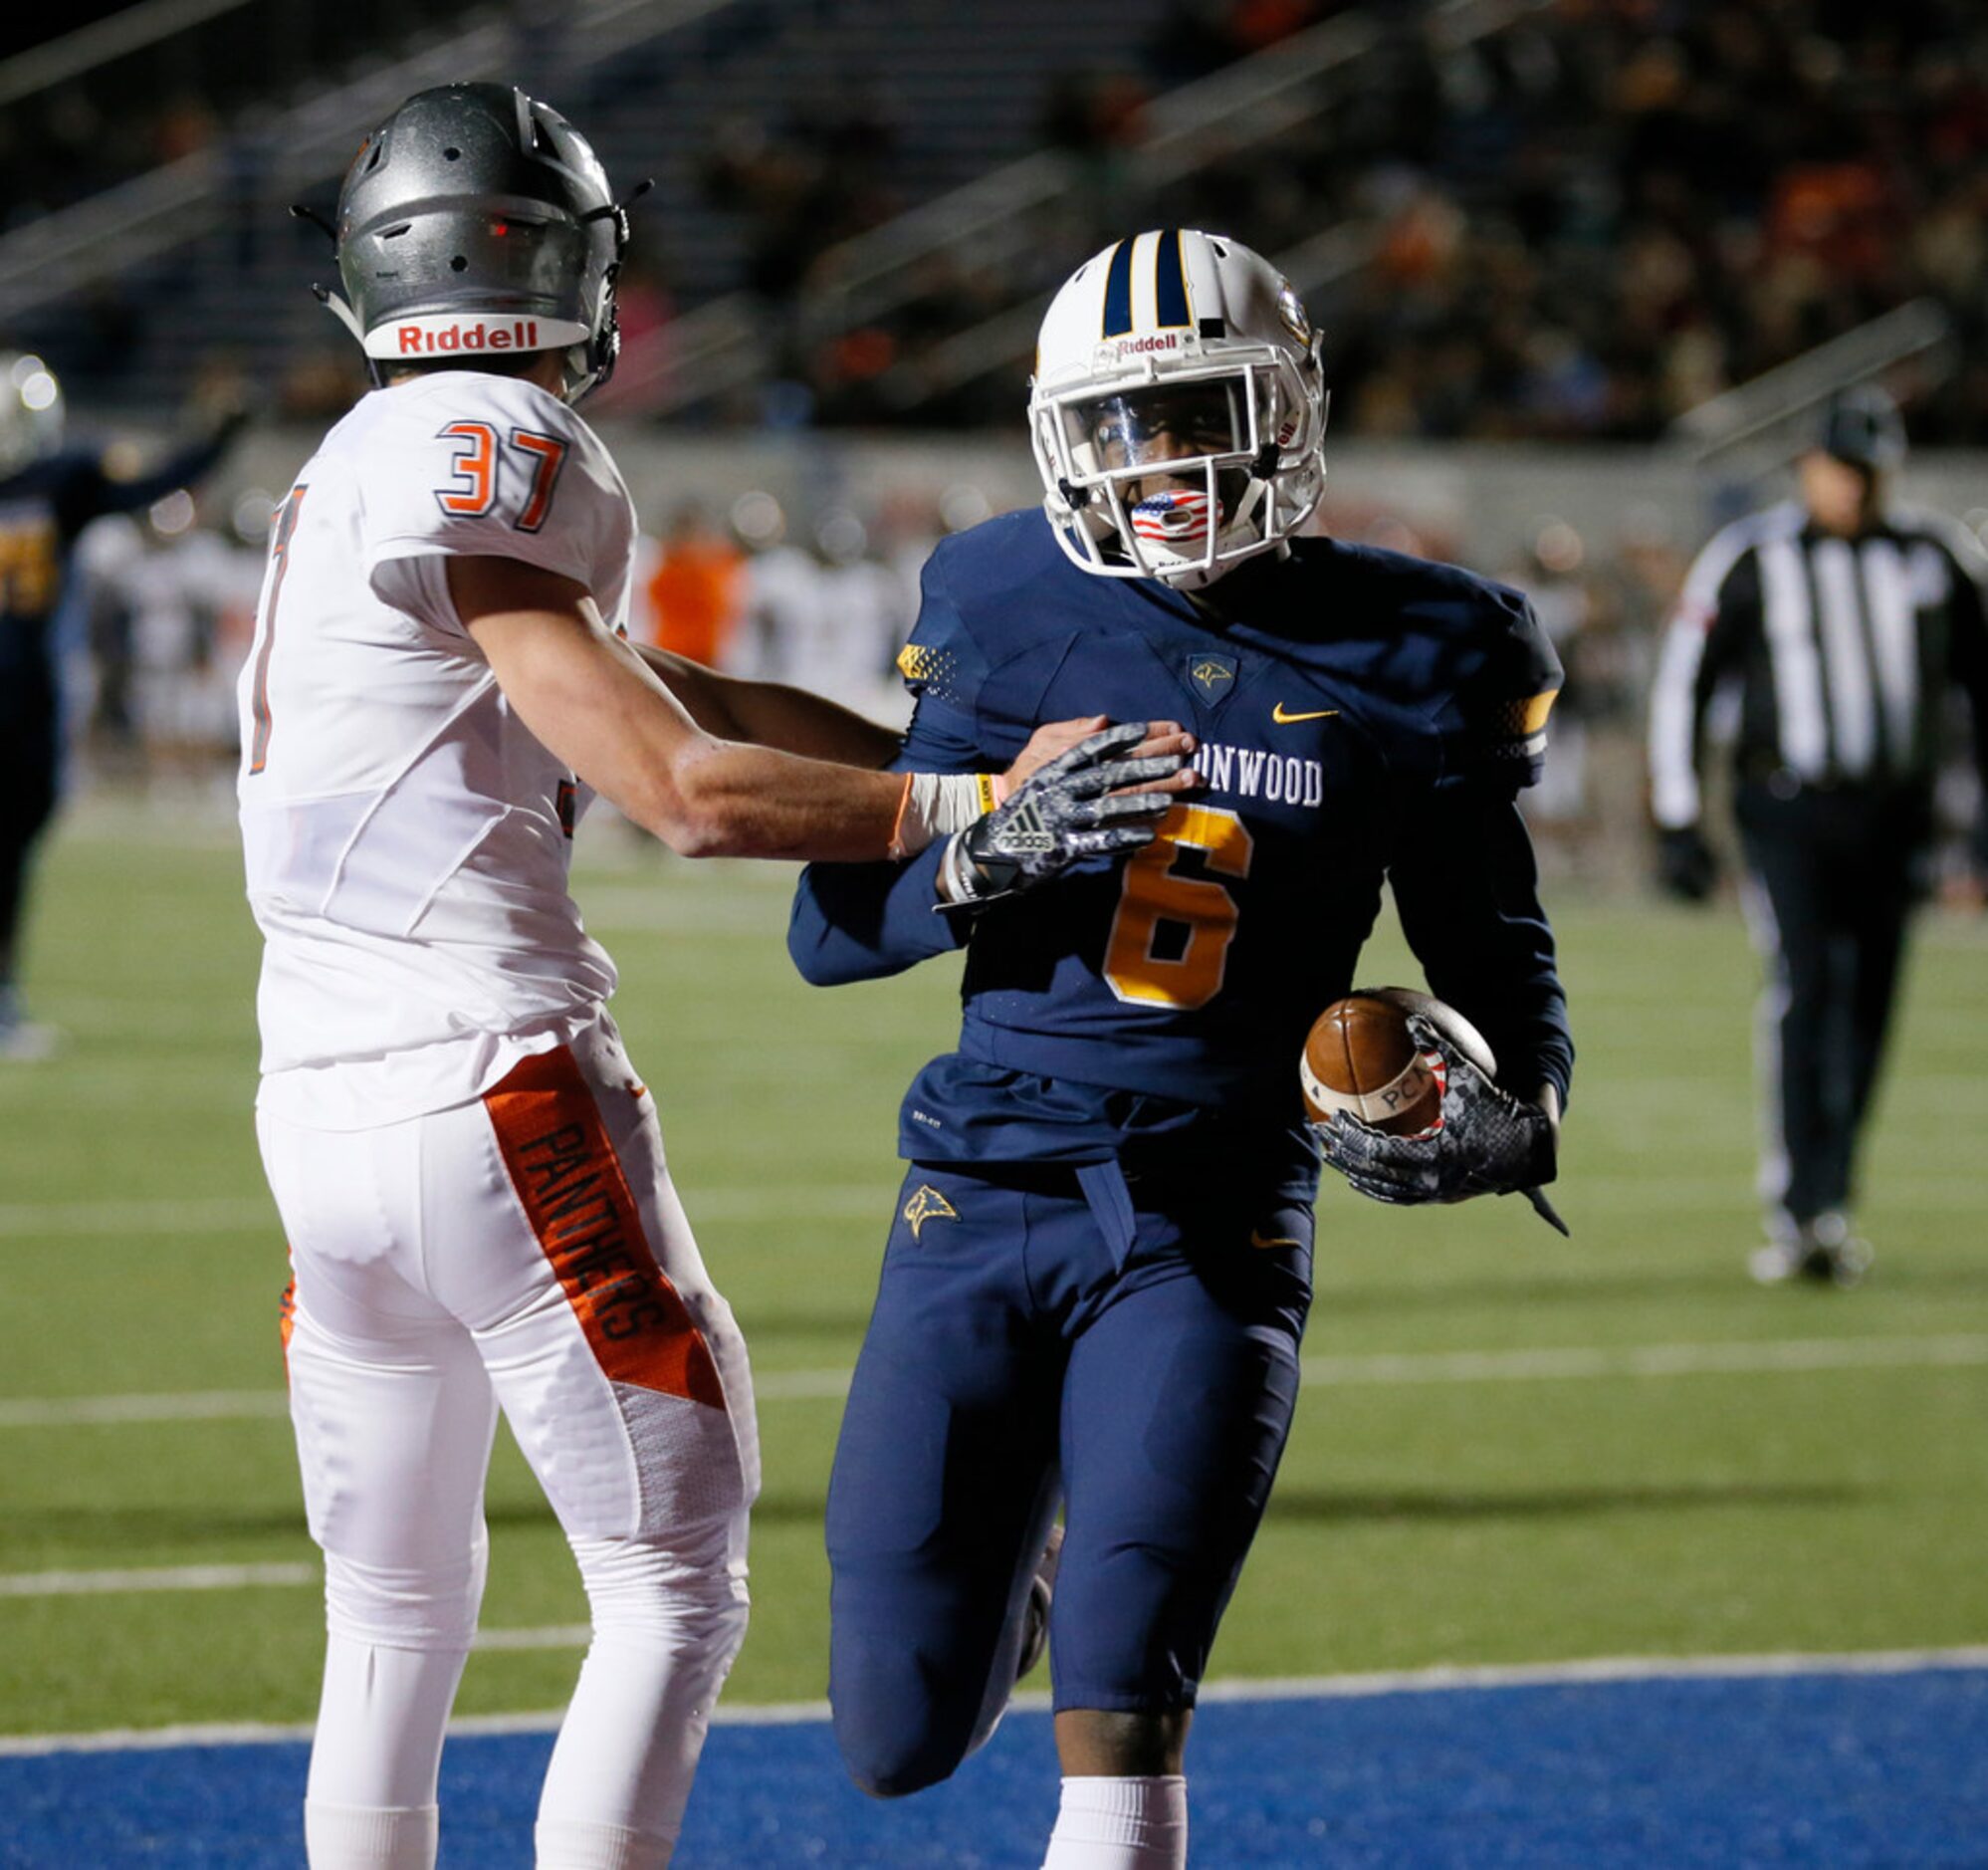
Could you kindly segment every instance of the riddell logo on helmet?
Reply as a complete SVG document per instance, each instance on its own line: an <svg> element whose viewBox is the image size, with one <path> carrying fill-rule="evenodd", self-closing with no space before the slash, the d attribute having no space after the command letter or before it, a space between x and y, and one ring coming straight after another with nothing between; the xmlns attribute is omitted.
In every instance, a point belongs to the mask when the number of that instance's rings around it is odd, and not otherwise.
<svg viewBox="0 0 1988 1870"><path fill-rule="evenodd" d="M1112 354L1116 359L1158 351L1179 350L1181 346L1180 334L1167 332L1136 338L1120 340L1110 347Z"/></svg>
<svg viewBox="0 0 1988 1870"><path fill-rule="evenodd" d="M501 325L454 324L434 330L412 323L396 326L395 335L398 355L422 355L481 351L534 351L542 348L537 319L521 319Z"/></svg>

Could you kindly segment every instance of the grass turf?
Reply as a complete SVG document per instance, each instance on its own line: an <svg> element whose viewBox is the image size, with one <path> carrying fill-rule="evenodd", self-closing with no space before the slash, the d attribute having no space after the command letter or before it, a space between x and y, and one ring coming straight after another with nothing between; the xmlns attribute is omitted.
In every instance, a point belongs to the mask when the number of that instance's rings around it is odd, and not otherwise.
<svg viewBox="0 0 1988 1870"><path fill-rule="evenodd" d="M1741 1267L1754 1233L1749 1026L1753 971L1736 918L1570 901L1556 911L1582 1053L1558 1199L1577 1236L1563 1243L1514 1202L1397 1214L1325 1189L1309 1359L1858 1338L1895 1361L1856 1368L1476 1381L1317 1381L1306 1395L1271 1513L1216 1649L1217 1674L1281 1675L1553 1657L1950 1645L1988 1639L1986 1366L1988 1186L1975 1146L1988 1114L1988 940L1980 923L1934 918L1921 929L1867 1181L1878 1276L1859 1294L1751 1288ZM281 1388L274 1305L286 1273L252 1137L255 943L225 822L99 803L71 818L47 854L31 936L30 997L72 1040L56 1062L0 1071L0 1733L310 1716L322 1622L309 1586L54 1596L3 1594L8 1573L309 1560L282 1418L114 1424L9 1424L9 1400ZM862 1328L892 1194L895 1102L913 1067L950 1035L956 971L942 963L895 982L820 994L790 974L781 945L788 874L777 867L665 864L600 826L582 854L581 902L623 969L616 1014L661 1105L674 1168L708 1258L746 1327L763 1377L767 1487L754 1531L756 1619L729 1697L750 1702L817 1697L825 1675L825 1573L818 1528L837 1406L777 1376L846 1368ZM576 1625L584 1609L558 1534L515 1453L502 1443L490 1494L494 1549L486 1629ZM478 1653L460 1701L466 1713L554 1706L569 1688L577 1657L562 1647ZM1415 978L1391 935L1371 949L1366 979Z"/></svg>

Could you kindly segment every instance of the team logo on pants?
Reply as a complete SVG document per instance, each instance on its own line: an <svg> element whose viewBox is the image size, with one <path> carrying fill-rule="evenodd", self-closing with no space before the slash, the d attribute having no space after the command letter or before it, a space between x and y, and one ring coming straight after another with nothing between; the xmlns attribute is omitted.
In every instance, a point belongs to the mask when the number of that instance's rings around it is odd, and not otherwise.
<svg viewBox="0 0 1988 1870"><path fill-rule="evenodd" d="M904 1209L904 1218L911 1227L915 1241L921 1237L922 1227L927 1221L935 1219L958 1219L957 1211L942 1193L928 1185L920 1185Z"/></svg>

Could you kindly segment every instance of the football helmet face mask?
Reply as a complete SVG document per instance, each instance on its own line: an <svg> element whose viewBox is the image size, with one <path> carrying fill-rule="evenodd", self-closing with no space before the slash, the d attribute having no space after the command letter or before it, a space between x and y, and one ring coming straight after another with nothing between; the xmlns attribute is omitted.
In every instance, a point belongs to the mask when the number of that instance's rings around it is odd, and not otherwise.
<svg viewBox="0 0 1988 1870"><path fill-rule="evenodd" d="M385 360L552 351L565 351L565 399L572 403L609 377L620 347L613 288L629 233L624 205L616 204L592 147L560 115L511 86L476 84L440 88L412 96L367 136L342 180L333 239L346 299L320 293L359 340L379 380Z"/></svg>
<svg viewBox="0 0 1988 1870"><path fill-rule="evenodd" d="M1029 406L1032 445L1045 490L1045 509L1062 550L1083 570L1104 577L1151 577L1183 589L1206 585L1245 559L1283 547L1315 510L1323 489L1326 405L1318 344L1294 291L1261 257L1232 240L1190 230L1161 230L1114 244L1088 261L1058 292L1043 321Z"/></svg>
<svg viewBox="0 0 1988 1870"><path fill-rule="evenodd" d="M58 380L40 357L31 354L0 351L0 478L17 473L43 455L54 452L61 445L64 423L64 403Z"/></svg>

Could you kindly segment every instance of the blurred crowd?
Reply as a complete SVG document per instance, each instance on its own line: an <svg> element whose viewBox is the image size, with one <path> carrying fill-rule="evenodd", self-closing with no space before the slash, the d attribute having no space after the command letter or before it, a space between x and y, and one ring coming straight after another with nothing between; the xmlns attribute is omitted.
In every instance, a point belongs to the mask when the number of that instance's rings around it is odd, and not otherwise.
<svg viewBox="0 0 1988 1870"><path fill-rule="evenodd" d="M11 102L0 114L0 232L85 199L158 167L217 148L230 129L252 129L257 116L369 68L383 50L461 16L462 8L442 0L240 0L176 30ZM4 37L7 51L23 50L119 8L87 4L61 20L44 19L38 31L9 30Z"/></svg>
<svg viewBox="0 0 1988 1870"><path fill-rule="evenodd" d="M950 340L1000 313L1042 303L1079 258L1129 228L1170 224L1221 228L1276 256L1335 231L1355 263L1300 283L1326 336L1337 426L1369 436L1648 440L1705 399L1912 298L1934 299L1953 320L1952 370L1917 422L1925 443L1988 442L1988 10L1974 0L1514 0L1492 31L1460 33L1457 10L1404 0L1168 0L1116 66L1054 72L1044 81L1031 141L1069 164L1069 180L1024 232L983 258L969 239L928 256L890 310L865 315L846 297L847 242L917 202L904 152L918 140L885 74L720 123L692 182L739 248L735 275L764 303L775 373L706 414L784 426L1010 422L1027 358L1018 335L986 374L956 382L934 362ZM204 28L0 114L0 212L15 222L199 148L308 74L319 84L341 69L330 47L396 43L447 13L438 0L393 10L252 1ZM1232 125L1198 141L1199 167L1156 188L1141 157L1160 100L1185 84L1354 10L1380 30L1375 47L1316 76L1303 119L1265 142ZM631 351L667 351L673 299L665 225L639 246L623 299ZM322 415L352 394L357 368L326 334L324 351L299 355L278 399L298 417ZM128 340L111 303L78 309L70 337L113 351ZM200 34L226 31L232 55L206 58Z"/></svg>
<svg viewBox="0 0 1988 1870"><path fill-rule="evenodd" d="M912 407L919 418L976 424L1012 411L1012 371L929 392L920 363L963 327L1050 291L1077 258L1130 227L1170 224L1224 228L1273 255L1340 228L1365 262L1312 296L1342 419L1366 435L1649 439L1703 400L1917 296L1941 302L1955 323L1958 375L1920 428L1929 443L1988 440L1988 13L1976 0L1904 0L1879 8L1842 0L1555 0L1466 45L1444 44L1427 7L1377 7L1382 46L1321 79L1310 117L1268 145L1239 146L1158 190L1142 187L1138 159L1149 102L1168 87L1315 21L1324 6L1179 0L1133 70L1065 75L1046 99L1038 139L1073 160L1073 184L1049 210L1022 260L980 269L965 250L934 257L909 304L810 346L804 326L786 363L824 423L885 421ZM834 293L833 240L781 242L765 228L784 294ZM842 231L865 220L862 178L811 225ZM874 128L865 173L889 171Z"/></svg>

